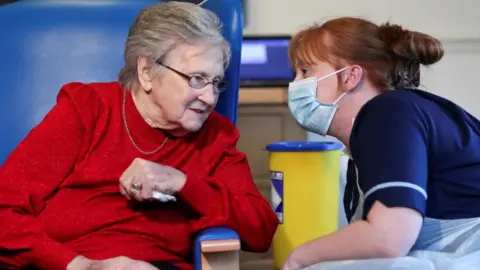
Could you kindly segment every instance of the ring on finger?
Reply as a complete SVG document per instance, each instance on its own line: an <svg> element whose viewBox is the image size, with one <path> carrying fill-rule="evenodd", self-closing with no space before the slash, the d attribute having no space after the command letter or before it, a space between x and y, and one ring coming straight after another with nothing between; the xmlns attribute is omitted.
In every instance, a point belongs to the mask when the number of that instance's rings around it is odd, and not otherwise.
<svg viewBox="0 0 480 270"><path fill-rule="evenodd" d="M136 191L140 191L141 188L139 184L133 183L132 182L131 187L132 189Z"/></svg>

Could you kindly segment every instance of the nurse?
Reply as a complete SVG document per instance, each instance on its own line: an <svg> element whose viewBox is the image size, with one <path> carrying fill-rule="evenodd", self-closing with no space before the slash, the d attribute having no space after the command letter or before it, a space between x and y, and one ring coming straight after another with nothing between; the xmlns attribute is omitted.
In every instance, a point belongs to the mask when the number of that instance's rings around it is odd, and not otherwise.
<svg viewBox="0 0 480 270"><path fill-rule="evenodd" d="M446 253L452 253L460 257L480 249L478 233L480 210L480 122L462 108L447 99L420 90L420 65L428 66L440 61L444 53L440 41L426 34L405 29L398 25L388 23L380 25L361 19L345 17L332 20L299 32L293 37L289 50L292 64L298 76L289 86L289 107L297 122L306 130L322 135L332 135L344 143L351 157L347 174L347 184L344 198L345 212L350 224L336 232L304 244L292 252L284 266L285 270L299 269L314 265L313 269L338 269L341 264L347 265L346 260L353 260L366 269L381 269L375 267L390 260L363 260L379 258L395 259L406 255L422 257L418 262L430 259L417 252L428 250L442 258L447 258Z"/></svg>

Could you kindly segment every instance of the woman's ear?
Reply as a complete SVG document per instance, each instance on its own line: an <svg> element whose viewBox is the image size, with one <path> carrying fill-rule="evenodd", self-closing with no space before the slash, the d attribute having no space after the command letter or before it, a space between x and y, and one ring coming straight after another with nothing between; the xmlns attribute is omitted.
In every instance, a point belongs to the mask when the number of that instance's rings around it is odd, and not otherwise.
<svg viewBox="0 0 480 270"><path fill-rule="evenodd" d="M138 80L143 91L150 92L152 88L152 82L153 78L151 75L151 68L148 64L148 58L144 56L140 56L137 60L137 72Z"/></svg>
<svg viewBox="0 0 480 270"><path fill-rule="evenodd" d="M363 73L363 69L358 65L351 65L349 69L345 70L342 75L343 87L343 91L345 92L349 92L353 90L360 84L362 80L364 75Z"/></svg>

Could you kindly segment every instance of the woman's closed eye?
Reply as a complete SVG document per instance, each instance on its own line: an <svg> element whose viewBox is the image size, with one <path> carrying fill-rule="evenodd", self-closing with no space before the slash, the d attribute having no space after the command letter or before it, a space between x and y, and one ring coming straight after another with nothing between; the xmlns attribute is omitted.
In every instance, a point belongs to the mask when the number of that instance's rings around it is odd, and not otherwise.
<svg viewBox="0 0 480 270"><path fill-rule="evenodd" d="M310 72L310 69L306 68L300 68L300 67L295 70L295 80L298 80L303 79L308 77L308 73Z"/></svg>
<svg viewBox="0 0 480 270"><path fill-rule="evenodd" d="M302 75L305 76L307 75L310 70L311 69L305 68L301 68L300 70Z"/></svg>

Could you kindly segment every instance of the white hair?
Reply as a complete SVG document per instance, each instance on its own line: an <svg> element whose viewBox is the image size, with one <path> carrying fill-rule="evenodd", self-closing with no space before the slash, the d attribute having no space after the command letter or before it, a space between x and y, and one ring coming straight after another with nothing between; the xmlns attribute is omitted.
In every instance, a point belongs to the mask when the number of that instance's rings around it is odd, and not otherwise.
<svg viewBox="0 0 480 270"><path fill-rule="evenodd" d="M211 11L194 4L190 3L172 1L159 3L148 7L142 10L135 20L129 31L124 53L124 57L125 63L119 74L118 81L126 89L135 89L138 87L137 68L137 61L140 56L144 56L148 58L148 65L152 68L152 72L158 72L158 65L155 65L156 61L163 62L167 60L171 51L182 44L193 45L201 45L210 48L217 48L222 51L223 56L224 68L228 66L231 54L230 44L224 38L221 33L222 24L218 16Z"/></svg>

